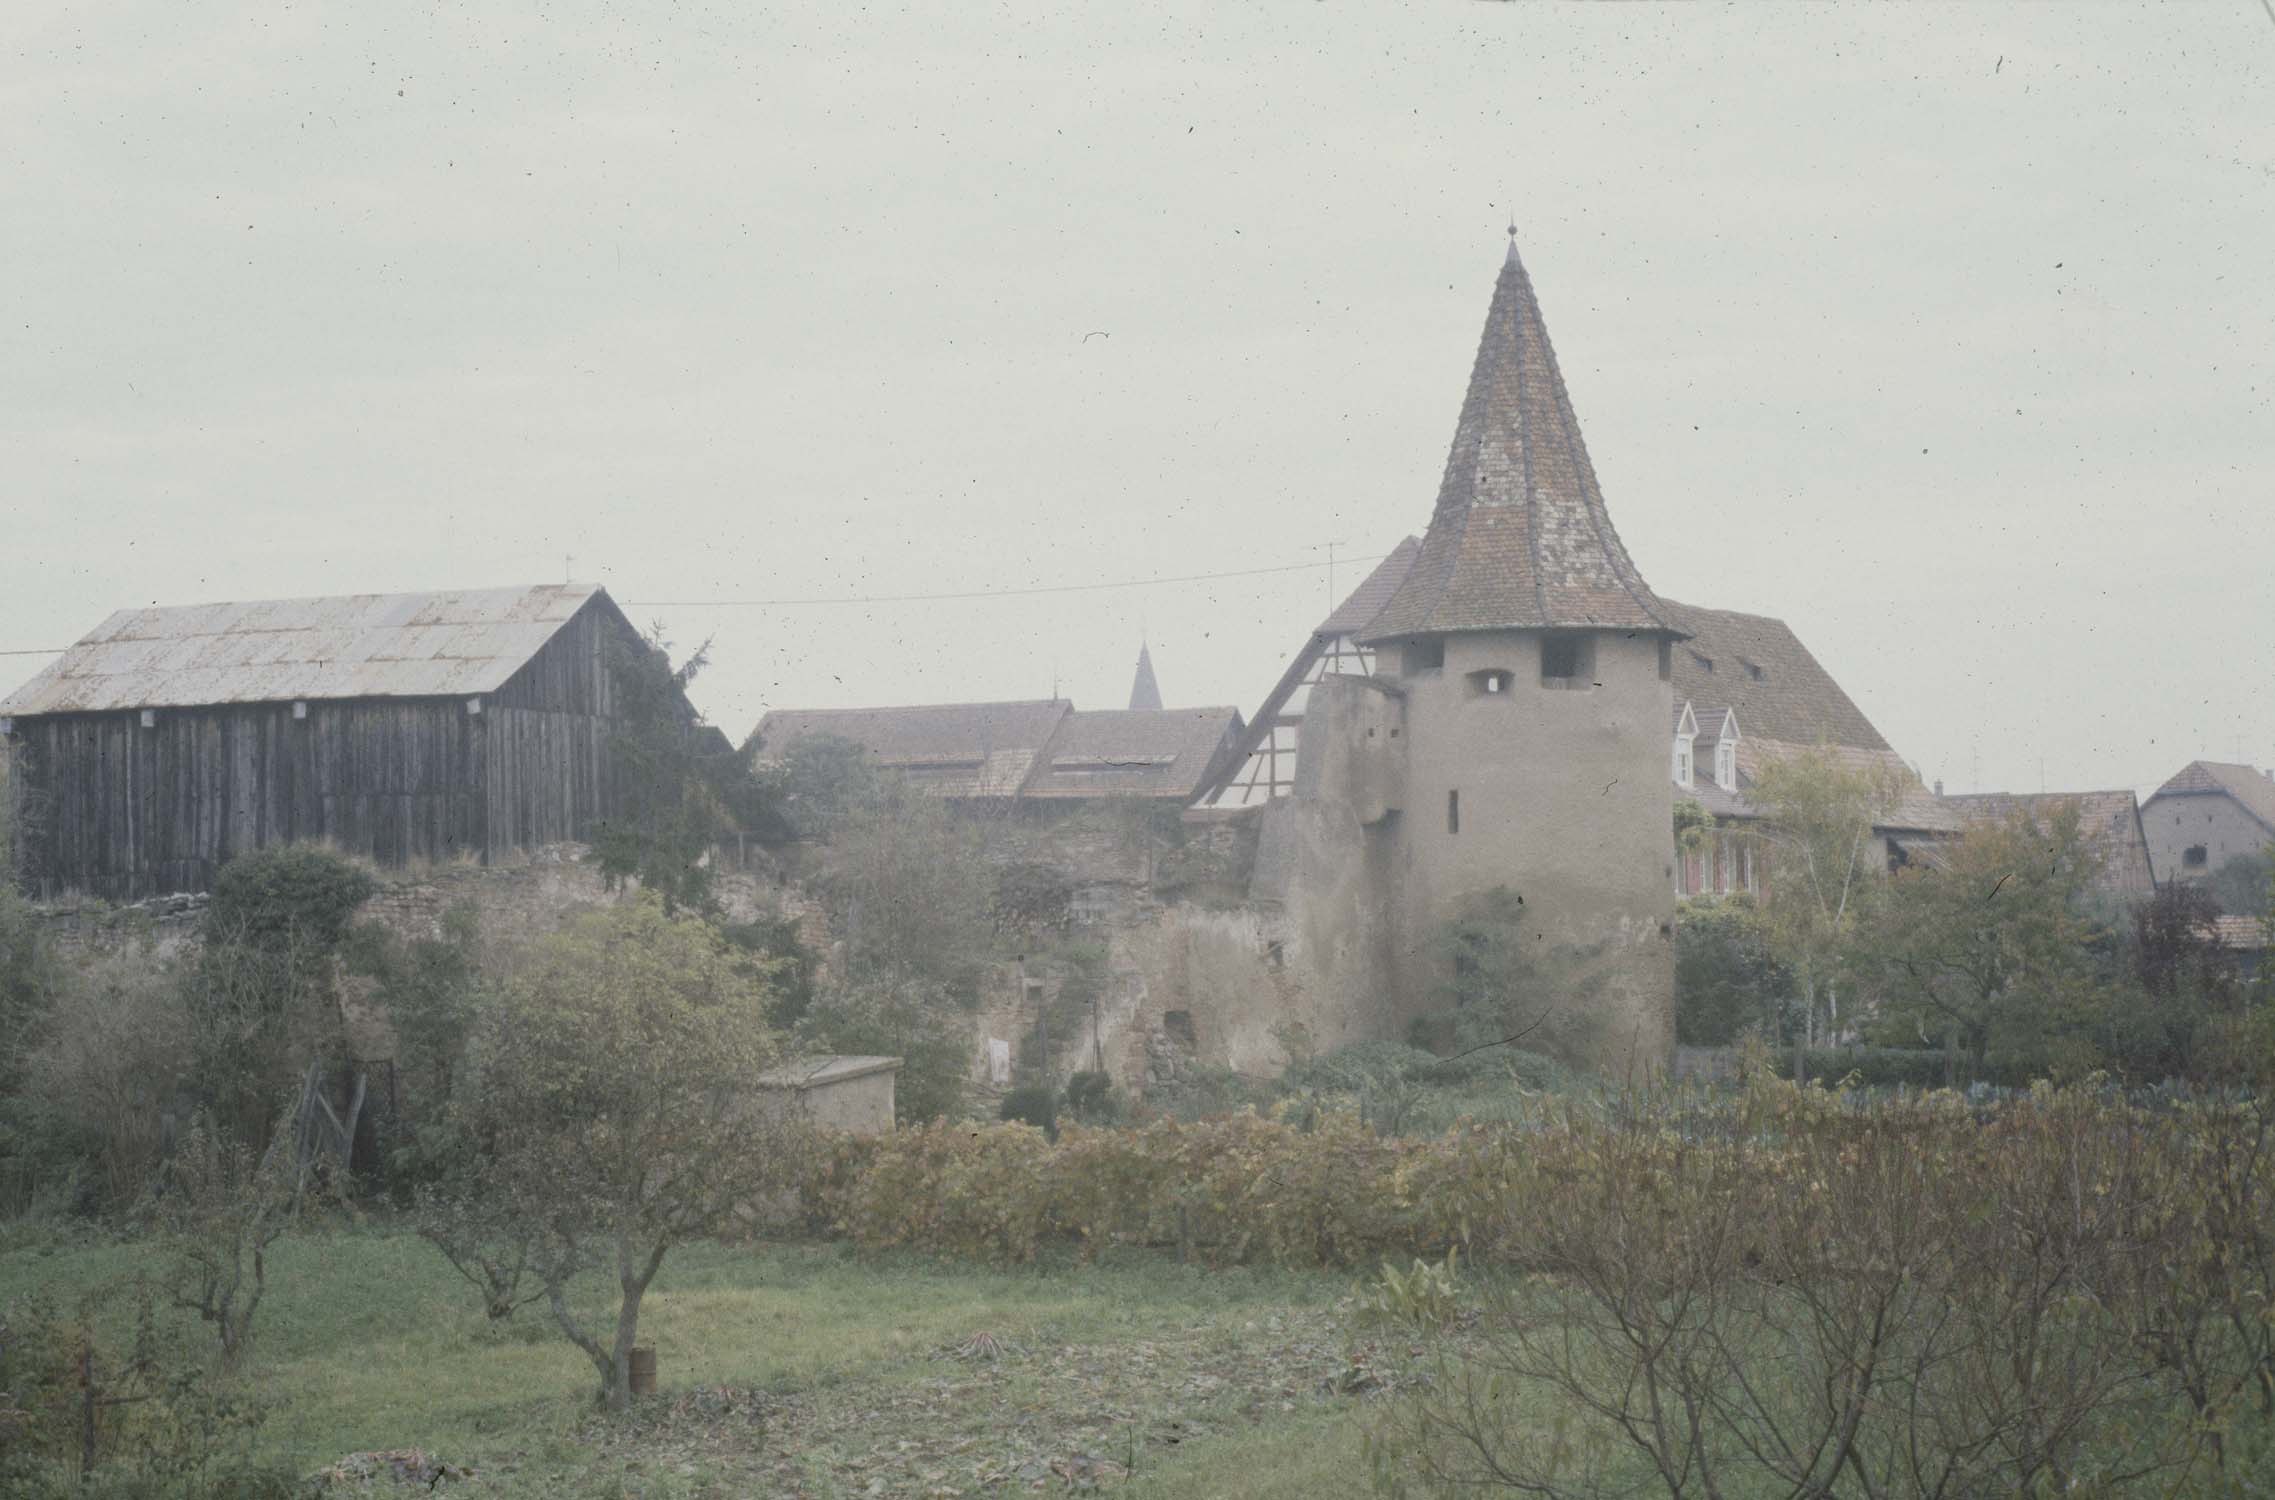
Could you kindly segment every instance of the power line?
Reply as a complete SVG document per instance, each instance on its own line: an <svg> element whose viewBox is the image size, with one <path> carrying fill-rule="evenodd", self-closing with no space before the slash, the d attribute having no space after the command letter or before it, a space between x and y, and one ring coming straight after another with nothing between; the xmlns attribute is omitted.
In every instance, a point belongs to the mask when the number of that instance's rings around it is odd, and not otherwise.
<svg viewBox="0 0 2275 1500"><path fill-rule="evenodd" d="M1229 579L1321 569L1331 565L1326 562L1309 562L1238 570L1115 581L919 594L809 598L632 600L622 602L625 608L773 608L947 601L1030 596L1111 590ZM1378 561L1382 555L1366 558L1337 557L1337 563Z"/></svg>
<svg viewBox="0 0 2275 1500"><path fill-rule="evenodd" d="M1074 593L1170 585L1325 569L1330 571L1339 564L1379 561L1384 554L1358 558L1332 556L1328 560L1227 571L1101 582L918 594L769 599L694 599L621 601L624 608L780 608L951 601ZM0 650L0 656L61 655L67 648Z"/></svg>

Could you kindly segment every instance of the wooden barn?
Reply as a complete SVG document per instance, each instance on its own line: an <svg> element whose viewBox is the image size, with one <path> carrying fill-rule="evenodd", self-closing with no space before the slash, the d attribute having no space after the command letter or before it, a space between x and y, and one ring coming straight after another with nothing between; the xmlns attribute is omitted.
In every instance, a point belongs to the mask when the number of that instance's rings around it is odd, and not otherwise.
<svg viewBox="0 0 2275 1500"><path fill-rule="evenodd" d="M487 863L552 842L583 839L614 809L609 747L617 703L614 643L638 650L640 636L603 589L584 584L249 602L118 611L0 704L0 739L10 758L19 881L35 896L87 895L114 901L209 888L221 863L249 849L312 840L389 865L472 857Z"/></svg>

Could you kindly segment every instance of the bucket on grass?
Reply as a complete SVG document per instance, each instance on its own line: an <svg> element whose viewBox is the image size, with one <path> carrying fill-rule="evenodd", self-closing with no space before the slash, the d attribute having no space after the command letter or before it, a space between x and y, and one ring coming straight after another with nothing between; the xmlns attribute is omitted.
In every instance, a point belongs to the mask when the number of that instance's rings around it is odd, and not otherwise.
<svg viewBox="0 0 2275 1500"><path fill-rule="evenodd" d="M657 1369L656 1349L652 1346L636 1346L629 1351L628 1367L629 1393L635 1397L651 1396L656 1392Z"/></svg>

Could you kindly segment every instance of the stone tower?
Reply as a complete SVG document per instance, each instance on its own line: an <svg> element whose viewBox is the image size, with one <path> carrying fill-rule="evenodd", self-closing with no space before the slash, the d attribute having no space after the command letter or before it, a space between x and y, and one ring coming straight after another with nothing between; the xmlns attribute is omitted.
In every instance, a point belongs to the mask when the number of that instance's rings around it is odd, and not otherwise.
<svg viewBox="0 0 2275 1500"><path fill-rule="evenodd" d="M1686 634L1641 576L1613 529L1512 230L1437 501L1415 565L1359 639L1377 650L1377 674L1403 693L1404 786L1383 896L1395 935L1391 970L1402 1012L1423 1010L1447 960L1432 936L1481 894L1503 886L1521 898L1526 944L1575 996L1575 1031L1609 1074L1638 1077L1671 1059L1673 967L1669 750L1671 644Z"/></svg>

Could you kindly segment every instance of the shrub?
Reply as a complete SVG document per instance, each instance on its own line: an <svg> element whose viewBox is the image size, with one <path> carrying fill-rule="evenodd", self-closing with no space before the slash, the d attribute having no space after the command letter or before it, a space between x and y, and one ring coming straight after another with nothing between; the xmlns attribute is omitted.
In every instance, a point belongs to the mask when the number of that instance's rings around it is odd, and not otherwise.
<svg viewBox="0 0 2275 1500"><path fill-rule="evenodd" d="M1521 1189L1480 1204L1469 1233L1501 1260L1548 1274L1481 1283L1477 1326L1459 1347L1441 1343L1422 1380L1376 1421L1368 1446L1386 1492L1469 1493L1482 1488L1587 1497L1634 1493L1889 1495L2187 1492L2189 1479L2238 1481L2245 1434L2263 1429L2275 1400L2267 1299L2275 1290L2275 1154L2265 1105L2218 1101L2144 1113L2094 1089L2042 1089L2014 1102L1973 1109L1951 1093L1857 1107L1829 1093L1756 1080L1745 1099L1702 1112L1674 1100L1650 1101L1603 1118L1574 1115L1534 1133Z"/></svg>
<svg viewBox="0 0 2275 1500"><path fill-rule="evenodd" d="M174 1122L187 1116L184 1075L191 1048L190 1026L176 971L148 951L130 948L95 958L69 972L39 1044L27 1057L12 1111L21 1131L26 1171L49 1184L67 1189L77 1209L115 1209L131 1203L150 1185Z"/></svg>
<svg viewBox="0 0 2275 1500"><path fill-rule="evenodd" d="M1121 1099L1115 1094L1111 1075L1101 1071L1078 1071L1069 1079L1064 1098L1066 1109L1077 1121L1092 1126L1118 1124L1124 1115Z"/></svg>
<svg viewBox="0 0 2275 1500"><path fill-rule="evenodd" d="M249 1447L267 1412L249 1393L210 1381L205 1360L159 1325L148 1287L131 1281L100 1288L68 1315L47 1299L22 1299L0 1309L0 1491L25 1500L280 1500L301 1490L291 1470L252 1457ZM125 1322L132 1331L121 1339L100 1331L107 1322ZM116 1319L100 1315L121 1302Z"/></svg>
<svg viewBox="0 0 2275 1500"><path fill-rule="evenodd" d="M1046 1134L1055 1136L1057 1125L1057 1104L1055 1092L1048 1084L1035 1083L1018 1086L1008 1091L1000 1102L998 1117L1001 1121L1023 1123L1043 1130Z"/></svg>

